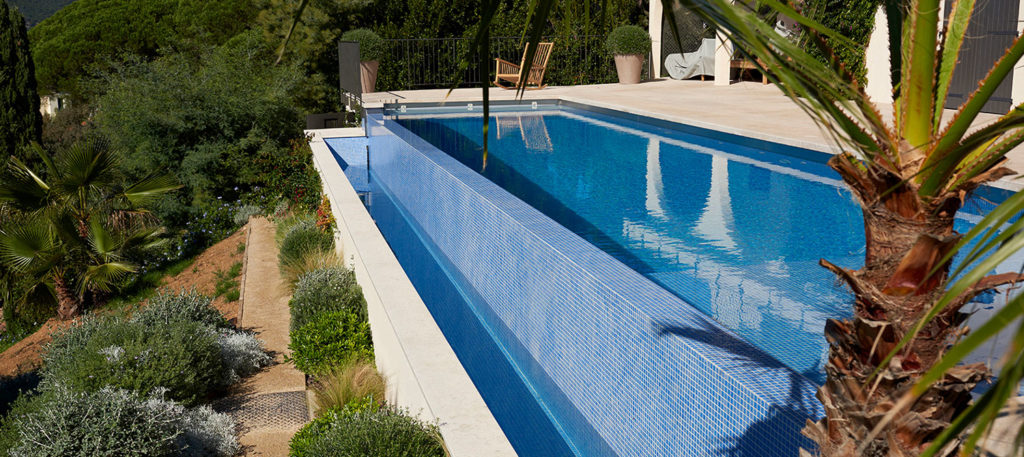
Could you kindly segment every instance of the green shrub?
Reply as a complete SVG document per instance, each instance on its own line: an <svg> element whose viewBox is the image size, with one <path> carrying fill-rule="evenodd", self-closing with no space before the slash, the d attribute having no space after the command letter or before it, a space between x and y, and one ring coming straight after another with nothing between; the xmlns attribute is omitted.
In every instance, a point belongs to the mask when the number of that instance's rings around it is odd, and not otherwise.
<svg viewBox="0 0 1024 457"><path fill-rule="evenodd" d="M289 359L298 369L309 374L324 373L332 367L340 365L352 359L373 360L373 347L369 324L359 316L347 311L335 311L321 314L309 323L290 334L289 349L293 352Z"/></svg>
<svg viewBox="0 0 1024 457"><path fill-rule="evenodd" d="M281 275L287 286L290 291L294 292L300 278L304 275L313 271L330 268L343 268L344 265L341 257L337 254L335 250L327 251L317 251L306 252L302 258L281 267Z"/></svg>
<svg viewBox="0 0 1024 457"><path fill-rule="evenodd" d="M67 366L74 363L75 359L81 350L94 336L99 334L115 322L114 318L107 316L101 316L93 314L86 314L80 318L78 324L73 324L67 328L53 335L50 343L46 346L43 358L43 366Z"/></svg>
<svg viewBox="0 0 1024 457"><path fill-rule="evenodd" d="M386 50L386 46L382 38L371 30L367 29L357 29L346 32L342 35L340 41L354 41L359 43L360 57L360 61L364 62L373 61L380 61L384 57Z"/></svg>
<svg viewBox="0 0 1024 457"><path fill-rule="evenodd" d="M333 233L328 231L324 231L317 227L315 221L311 219L303 219L293 225L284 236L280 244L279 257L279 264L283 267L302 263L305 255L314 252L326 252L334 250Z"/></svg>
<svg viewBox="0 0 1024 457"><path fill-rule="evenodd" d="M353 401L339 408L335 408L324 411L313 420L301 428L291 439L289 445L290 451L288 456L295 457L305 456L307 450L311 444L319 439L331 428L333 423L339 420L339 415L349 415L357 413L368 413L377 412L383 405L366 397L366 399Z"/></svg>
<svg viewBox="0 0 1024 457"><path fill-rule="evenodd" d="M165 291L161 291L155 296L149 300L148 304L137 311L131 316L131 321L147 326L168 325L178 322L191 322L205 324L217 327L224 327L228 325L221 312L212 306L212 297L198 293L194 288L188 291L182 290L176 294Z"/></svg>
<svg viewBox="0 0 1024 457"><path fill-rule="evenodd" d="M110 140L114 148L127 151L121 166L129 177L138 179L157 169L173 173L185 187L172 195L153 202L151 209L169 227L182 230L189 221L188 234L207 238L201 230L235 228L234 219L242 197L249 199L262 192L268 197L281 196L314 207L319 201L320 181L313 166L311 152L303 140L301 111L294 104L295 91L304 77L304 71L295 65L274 65L275 53L255 30L238 35L217 48L167 54L154 60L142 59L132 60L101 75L103 94L96 104L102 107L95 116L97 133ZM220 241L214 235L210 241Z"/></svg>
<svg viewBox="0 0 1024 457"><path fill-rule="evenodd" d="M69 335L75 343L56 338L53 345L56 350L47 355L42 371L43 385L48 386L62 383L75 390L93 392L108 386L130 389L146 395L160 388L166 388L168 397L186 404L193 404L204 398L219 385L224 372L224 364L217 341L217 332L208 325L192 322L175 322L164 325L146 325L134 322L109 321L106 325L83 327Z"/></svg>
<svg viewBox="0 0 1024 457"><path fill-rule="evenodd" d="M651 51L651 39L647 31L635 25L624 25L614 29L608 36L605 43L605 48L608 53L612 55L634 55L638 54L645 55Z"/></svg>
<svg viewBox="0 0 1024 457"><path fill-rule="evenodd" d="M385 407L380 409L354 412L347 409L339 412L331 412L320 420L310 423L293 438L290 455L294 457L361 456L388 457L442 457L446 455L444 446L436 426L425 423L392 407Z"/></svg>
<svg viewBox="0 0 1024 457"><path fill-rule="evenodd" d="M345 414L345 412L334 410L329 410L304 426L291 438L289 445L289 457L304 457L308 455L307 450L313 443L321 438L336 420L337 414ZM0 435L1 440L3 435ZM0 441L1 446L3 441Z"/></svg>
<svg viewBox="0 0 1024 457"><path fill-rule="evenodd" d="M379 404L385 400L386 383L383 377L370 362L353 359L342 365L333 368L321 376L316 377L318 386L314 387L315 401L318 411L327 411L340 408L351 403L368 399L372 402Z"/></svg>
<svg viewBox="0 0 1024 457"><path fill-rule="evenodd" d="M179 456L188 457L211 456L226 457L236 454L239 449L233 420L225 414L217 413L207 406L191 409L157 396L147 398L126 390L106 388L93 392L78 392L58 384L36 396L20 398L16 407L0 425L0 453L28 457L42 456L81 457L100 455L115 456Z"/></svg>
<svg viewBox="0 0 1024 457"><path fill-rule="evenodd" d="M29 392L23 392L15 399L6 415L0 416L0 456L7 457L11 450L18 446L20 439L20 418L25 415L38 409L45 399L43 396L31 391Z"/></svg>
<svg viewBox="0 0 1024 457"><path fill-rule="evenodd" d="M315 320L320 314L336 311L344 311L366 318L366 303L353 271L343 267L331 267L311 271L302 275L297 282L293 296L289 304L291 311L291 330L296 330Z"/></svg>
<svg viewBox="0 0 1024 457"><path fill-rule="evenodd" d="M850 39L853 43L867 43L874 28L875 15L881 2L877 0L804 0L802 12L810 18ZM866 84L865 46L847 46L835 43L829 37L821 37L832 49L839 61L856 76L862 87ZM807 33L800 37L802 48L824 64L831 65L830 56L825 54Z"/></svg>
<svg viewBox="0 0 1024 457"><path fill-rule="evenodd" d="M312 221L315 225L315 219L313 215L302 211L287 211L287 202L281 201L275 209L274 223L275 221L275 243L280 247L289 231L295 226L305 221ZM284 202L284 210L281 209Z"/></svg>
<svg viewBox="0 0 1024 457"><path fill-rule="evenodd" d="M177 456L184 457L227 457L236 455L240 447L236 437L236 427L233 419L226 414L216 412L210 407L205 405L190 409L185 409L178 405L165 401L160 401L165 405L169 405L180 411L180 417L178 423L181 433L176 440Z"/></svg>

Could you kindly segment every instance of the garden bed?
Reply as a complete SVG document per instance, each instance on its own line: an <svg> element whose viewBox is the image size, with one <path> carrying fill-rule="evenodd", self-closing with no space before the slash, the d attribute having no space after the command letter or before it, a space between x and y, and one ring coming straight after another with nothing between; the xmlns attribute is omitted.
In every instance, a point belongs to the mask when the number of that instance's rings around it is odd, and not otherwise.
<svg viewBox="0 0 1024 457"><path fill-rule="evenodd" d="M156 285L174 291L195 287L201 293L211 295L216 291L217 272L228 271L234 263L240 262L244 255L244 247L238 248L245 242L245 230L241 229L229 237L215 244L195 258L193 262L175 275L159 279ZM16 343L0 354L0 379L17 376L35 370L40 366L43 349L50 341L51 334L66 327L67 323L51 318L39 330ZM213 301L213 306L221 312L230 323L238 318L240 301L229 301L224 297L216 297ZM138 293L141 299L147 298L156 292L154 286Z"/></svg>
<svg viewBox="0 0 1024 457"><path fill-rule="evenodd" d="M437 426L388 402L385 378L376 369L366 300L352 270L344 265L334 245L334 219L325 198L315 215L297 212L277 220L277 239L280 247L279 262L283 278L293 292L289 305L291 314L290 359L306 375L315 399L316 418L304 427L291 439L290 453L293 457L346 455L403 456L446 456L445 446Z"/></svg>

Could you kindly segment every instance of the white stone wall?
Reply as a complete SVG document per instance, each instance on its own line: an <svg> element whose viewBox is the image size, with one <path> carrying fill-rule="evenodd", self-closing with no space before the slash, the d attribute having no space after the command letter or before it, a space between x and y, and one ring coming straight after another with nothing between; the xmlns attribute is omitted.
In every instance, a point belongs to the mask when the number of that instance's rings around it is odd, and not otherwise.
<svg viewBox="0 0 1024 457"><path fill-rule="evenodd" d="M871 97L872 101L879 105L892 104L892 86L889 74L890 65L887 18L883 7L879 7L875 17L874 29L867 45L865 60L867 84L865 88L866 93Z"/></svg>
<svg viewBox="0 0 1024 457"><path fill-rule="evenodd" d="M663 6L661 0L650 0L649 5L649 21L648 31L651 37L652 41L651 57L652 61L652 78L660 78L662 75L661 71L663 64L661 57L661 45L663 18Z"/></svg>

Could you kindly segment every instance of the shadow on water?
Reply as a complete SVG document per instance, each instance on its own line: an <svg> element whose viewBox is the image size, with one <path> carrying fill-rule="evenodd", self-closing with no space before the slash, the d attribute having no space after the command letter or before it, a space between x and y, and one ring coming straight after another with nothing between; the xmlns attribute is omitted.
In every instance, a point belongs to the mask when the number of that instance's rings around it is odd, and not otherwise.
<svg viewBox="0 0 1024 457"><path fill-rule="evenodd" d="M818 387L800 374L746 342L719 329L708 321L693 323L655 322L654 329L659 338L676 336L724 351L728 354L729 364L750 372L748 379L767 378L778 379L785 378L788 382L788 394L785 403L770 405L768 414L752 423L740 434L723 439L718 448L718 455L733 457L763 457L768 455L797 456L801 448L814 452L816 448L812 441L799 434L807 419L816 420L819 413L816 401L810 393ZM818 372L819 368L814 367L808 371ZM732 405L720 405L727 408Z"/></svg>

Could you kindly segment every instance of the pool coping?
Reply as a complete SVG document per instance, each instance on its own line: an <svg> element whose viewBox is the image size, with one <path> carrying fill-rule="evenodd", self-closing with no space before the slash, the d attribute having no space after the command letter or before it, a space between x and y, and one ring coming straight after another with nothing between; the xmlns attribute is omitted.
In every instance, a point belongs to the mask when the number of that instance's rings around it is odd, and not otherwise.
<svg viewBox="0 0 1024 457"><path fill-rule="evenodd" d="M324 192L330 201L337 228L335 234L336 245L348 264L353 268L366 298L377 366L388 381L388 398L399 406L437 422L450 454L456 457L493 456L500 457L517 455L510 443L400 264L325 142L325 138L366 137L363 128L306 130L313 155L314 165L320 174Z"/></svg>

